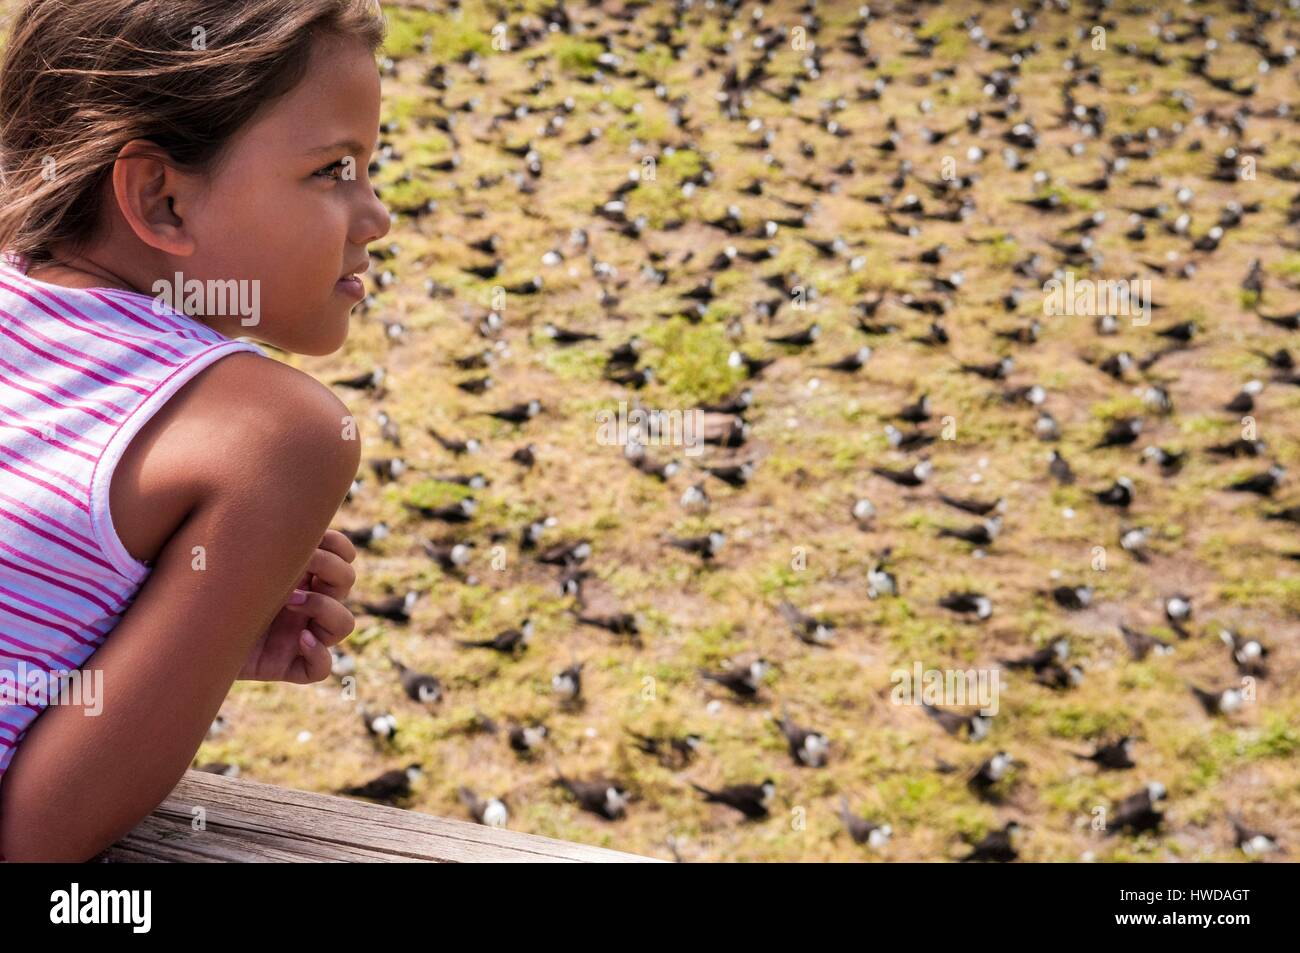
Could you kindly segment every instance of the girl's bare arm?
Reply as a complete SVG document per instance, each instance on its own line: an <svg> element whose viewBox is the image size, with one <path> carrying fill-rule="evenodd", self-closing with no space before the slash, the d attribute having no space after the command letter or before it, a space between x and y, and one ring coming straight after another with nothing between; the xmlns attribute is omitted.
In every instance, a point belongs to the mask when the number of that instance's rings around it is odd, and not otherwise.
<svg viewBox="0 0 1300 953"><path fill-rule="evenodd" d="M190 420L206 417L223 422L192 457L205 471L192 507L154 562L154 570L126 614L82 671L103 671L103 712L91 718L78 706L50 706L33 724L0 783L0 850L9 861L85 861L122 837L168 795L188 766L255 642L287 599L354 478L360 454L359 440L343 438L347 408L326 389L300 372L266 359L237 361L231 356L204 372L205 384L184 395Z"/></svg>

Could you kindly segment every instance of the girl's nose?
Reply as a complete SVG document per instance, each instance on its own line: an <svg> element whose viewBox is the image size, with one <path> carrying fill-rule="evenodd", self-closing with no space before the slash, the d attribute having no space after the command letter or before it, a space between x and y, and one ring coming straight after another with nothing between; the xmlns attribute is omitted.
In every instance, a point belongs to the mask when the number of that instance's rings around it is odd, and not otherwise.
<svg viewBox="0 0 1300 953"><path fill-rule="evenodd" d="M357 244L365 245L379 240L388 234L391 228L391 220L387 209L373 189L367 189L365 194L369 197L365 204L355 230L359 237Z"/></svg>

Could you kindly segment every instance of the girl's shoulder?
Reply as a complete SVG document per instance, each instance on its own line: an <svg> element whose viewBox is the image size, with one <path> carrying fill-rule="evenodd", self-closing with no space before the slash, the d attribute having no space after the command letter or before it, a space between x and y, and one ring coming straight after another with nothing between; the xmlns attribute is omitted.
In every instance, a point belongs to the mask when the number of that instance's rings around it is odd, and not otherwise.
<svg viewBox="0 0 1300 953"><path fill-rule="evenodd" d="M112 474L109 495L111 518L121 542L133 558L149 564L188 515L199 504L218 493L255 493L269 481L301 483L305 492L316 476L340 467L355 473L360 453L359 437L348 408L331 390L311 376L284 363L249 352L234 352L206 367L166 402L133 437Z"/></svg>

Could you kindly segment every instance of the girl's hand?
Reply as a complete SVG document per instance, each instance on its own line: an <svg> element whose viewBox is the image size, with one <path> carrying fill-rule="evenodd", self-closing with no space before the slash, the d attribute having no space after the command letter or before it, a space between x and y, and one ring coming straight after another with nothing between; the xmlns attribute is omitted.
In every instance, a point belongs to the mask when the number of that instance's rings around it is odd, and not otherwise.
<svg viewBox="0 0 1300 953"><path fill-rule="evenodd" d="M355 546L336 530L327 530L290 598L255 645L237 678L243 680L280 681L303 684L321 681L329 675L333 664L328 648L344 640L355 628L354 616L343 604L357 576L351 564L356 558Z"/></svg>

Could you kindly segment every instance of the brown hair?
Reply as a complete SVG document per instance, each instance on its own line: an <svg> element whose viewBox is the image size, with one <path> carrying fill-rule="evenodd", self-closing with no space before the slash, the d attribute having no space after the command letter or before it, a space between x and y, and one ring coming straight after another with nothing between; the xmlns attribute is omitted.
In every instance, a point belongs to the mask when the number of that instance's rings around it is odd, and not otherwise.
<svg viewBox="0 0 1300 953"><path fill-rule="evenodd" d="M384 23L377 0L29 0L17 16L0 71L0 250L47 262L58 245L80 246L91 236L99 220L101 192L121 148L135 138L154 142L179 166L201 170L211 167L235 132L270 102L293 89L305 74L315 39L324 34L358 39L374 52L383 41Z"/></svg>

